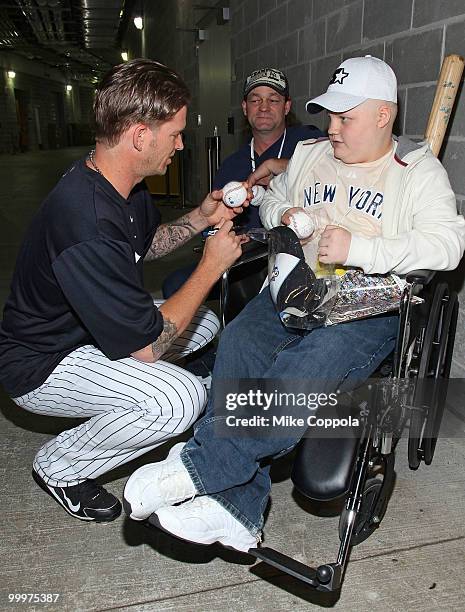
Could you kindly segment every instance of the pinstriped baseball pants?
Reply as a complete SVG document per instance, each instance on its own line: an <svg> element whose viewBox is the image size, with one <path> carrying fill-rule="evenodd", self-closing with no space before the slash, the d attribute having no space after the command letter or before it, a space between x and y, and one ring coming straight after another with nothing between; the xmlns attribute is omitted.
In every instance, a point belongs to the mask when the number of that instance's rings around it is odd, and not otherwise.
<svg viewBox="0 0 465 612"><path fill-rule="evenodd" d="M22 408L38 414L68 417L91 417L87 421L75 428L63 432L45 444L38 452L34 460L34 468L50 486L72 486L88 478L95 478L157 447L167 440L183 432L196 421L206 402L206 389L196 377L173 362L206 345L219 331L219 322L215 314L205 307L201 307L190 325L171 347L165 358L154 363L144 363L131 357L113 361L109 360L100 350L91 345L80 347L64 358L42 385L33 391L13 400Z"/></svg>

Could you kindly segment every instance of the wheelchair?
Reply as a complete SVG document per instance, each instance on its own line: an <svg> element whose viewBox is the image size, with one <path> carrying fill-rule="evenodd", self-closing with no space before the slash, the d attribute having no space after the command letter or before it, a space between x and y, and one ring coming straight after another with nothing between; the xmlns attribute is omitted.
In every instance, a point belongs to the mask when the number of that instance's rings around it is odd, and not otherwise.
<svg viewBox="0 0 465 612"><path fill-rule="evenodd" d="M368 395L362 399L361 424L351 437L327 438L305 437L298 444L291 476L295 488L309 500L320 504L344 499L343 509L339 521L340 544L336 560L313 568L269 547L250 549L249 553L261 561L305 583L315 591L337 594L341 588L351 549L368 538L381 525L395 482L395 449L403 431L408 428L408 461L410 469L416 470L423 461L427 466L432 462L442 419L453 350L458 312L458 298L456 293L432 271L416 270L406 276L407 283L400 301L397 343L393 354L381 366L368 386ZM257 291L257 277L247 275L226 295L230 301L223 305L222 320L230 320ZM266 252L257 257L264 267ZM350 401L357 405L356 390Z"/></svg>
<svg viewBox="0 0 465 612"><path fill-rule="evenodd" d="M325 563L314 569L267 546L248 551L258 559L302 581L317 591L337 593L341 587L351 548L367 539L381 525L395 481L395 449L404 429L408 426L408 460L410 469L417 470L422 460L427 466L432 462L442 419L453 350L458 312L458 296L445 282L435 282L434 271L413 271L406 277L407 285L402 295L399 312L399 328L396 347L389 363L381 364L381 376L390 375L368 386L368 399L364 398L361 426L351 437L327 438L304 437L299 443L292 470L291 478L295 488L309 500L319 503L345 499L339 522L340 545L335 562ZM420 296L424 302L414 305L413 296Z"/></svg>

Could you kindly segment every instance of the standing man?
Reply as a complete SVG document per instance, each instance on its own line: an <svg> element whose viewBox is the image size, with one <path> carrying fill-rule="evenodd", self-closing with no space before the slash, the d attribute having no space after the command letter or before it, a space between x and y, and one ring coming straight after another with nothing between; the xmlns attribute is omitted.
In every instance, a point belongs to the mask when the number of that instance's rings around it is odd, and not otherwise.
<svg viewBox="0 0 465 612"><path fill-rule="evenodd" d="M156 513L151 520L166 531L188 541L206 544L217 542L245 552L259 543L271 487L269 461L293 448L305 431L305 426L284 428L264 427L251 437L246 435L247 423L243 435L224 432L228 422L225 412L225 396L218 393L228 380L261 379L302 381L302 387L313 394L349 390L365 381L395 346L398 316L389 314L316 329L303 334L283 326L277 313L270 290L266 288L226 327L221 336L213 376L213 392L205 415L196 425L193 437L168 460L142 467L129 478L124 492L125 510L137 521ZM328 139L317 143L300 142L285 172L272 180L260 212L267 227L289 222L289 211L294 208L320 209L324 205L331 221L318 236L318 258L324 263L357 267L370 274L405 274L414 269L452 270L458 265L465 247L465 220L457 214L456 201L445 170L426 145L392 137L392 128L397 110L397 83L393 70L382 60L370 56L348 59L335 71L327 92L307 103L309 112L327 110L329 117ZM310 414L297 403L290 407L276 405L266 415L275 416ZM241 403L252 416L255 404L250 400ZM215 428L222 425L222 436Z"/></svg>
<svg viewBox="0 0 465 612"><path fill-rule="evenodd" d="M250 126L252 134L252 139L223 161L213 180L213 189L222 189L225 184L231 181L245 181L252 172L265 161L272 158L287 159L291 157L298 142L304 140L322 137L323 133L313 125L286 127L286 119L292 107L288 79L282 71L274 68L264 68L253 71L244 81L242 111ZM166 298L173 294L188 277L196 265L189 265L170 274L163 283L163 296ZM262 227L258 207L251 206L235 219L235 224L240 225L243 231L255 227Z"/></svg>
<svg viewBox="0 0 465 612"><path fill-rule="evenodd" d="M180 76L156 61L136 60L114 67L102 80L95 97L96 147L85 158L75 162L44 201L21 247L0 329L0 381L18 406L38 414L90 418L85 423L50 440L37 452L33 465L33 478L72 516L87 521L111 521L121 513L121 503L93 479L152 449L188 428L197 418L206 401L205 390L194 376L169 361L187 353L209 341L219 328L214 314L199 307L218 277L241 255L240 238L230 231L236 211L221 204L221 192L210 193L200 206L174 222L160 225L160 216L142 182L145 176L165 173L176 151L183 148L181 135L185 125L190 94ZM171 298L157 307L142 283L142 263L162 257L211 224L221 229L207 241L203 256L188 282Z"/></svg>

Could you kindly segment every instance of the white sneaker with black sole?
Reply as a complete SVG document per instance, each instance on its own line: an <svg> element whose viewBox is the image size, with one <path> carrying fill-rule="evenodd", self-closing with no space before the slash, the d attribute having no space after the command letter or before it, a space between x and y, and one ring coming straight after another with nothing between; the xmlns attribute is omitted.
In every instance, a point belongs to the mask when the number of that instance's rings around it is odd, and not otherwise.
<svg viewBox="0 0 465 612"><path fill-rule="evenodd" d="M176 537L190 542L205 545L209 545L217 542L226 547L246 553L252 548L256 548L260 538L254 536L229 512L213 498L205 495L176 506L163 507L157 510L149 522Z"/></svg>
<svg viewBox="0 0 465 612"><path fill-rule="evenodd" d="M65 509L68 513L74 517L84 521L107 522L116 519L121 513L122 508L118 499L104 488L91 479L88 479L76 485L64 487L55 487L47 484L33 468L32 473L33 478L37 484Z"/></svg>
<svg viewBox="0 0 465 612"><path fill-rule="evenodd" d="M125 486L123 496L123 507L126 513L130 518L140 521L145 520L160 507L175 504L194 497L197 493L193 482L179 455L185 443L179 443L172 447L166 459L162 461L145 465L134 472L128 480Z"/></svg>

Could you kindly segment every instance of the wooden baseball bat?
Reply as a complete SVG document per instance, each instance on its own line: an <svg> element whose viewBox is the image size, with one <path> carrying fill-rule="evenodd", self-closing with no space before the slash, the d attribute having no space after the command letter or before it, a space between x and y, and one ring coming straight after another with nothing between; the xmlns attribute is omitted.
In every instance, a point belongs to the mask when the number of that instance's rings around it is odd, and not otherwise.
<svg viewBox="0 0 465 612"><path fill-rule="evenodd" d="M434 99L425 133L425 139L429 144L434 155L438 157L453 107L463 71L465 62L464 58L456 54L452 54L445 57L442 66L438 80Z"/></svg>

